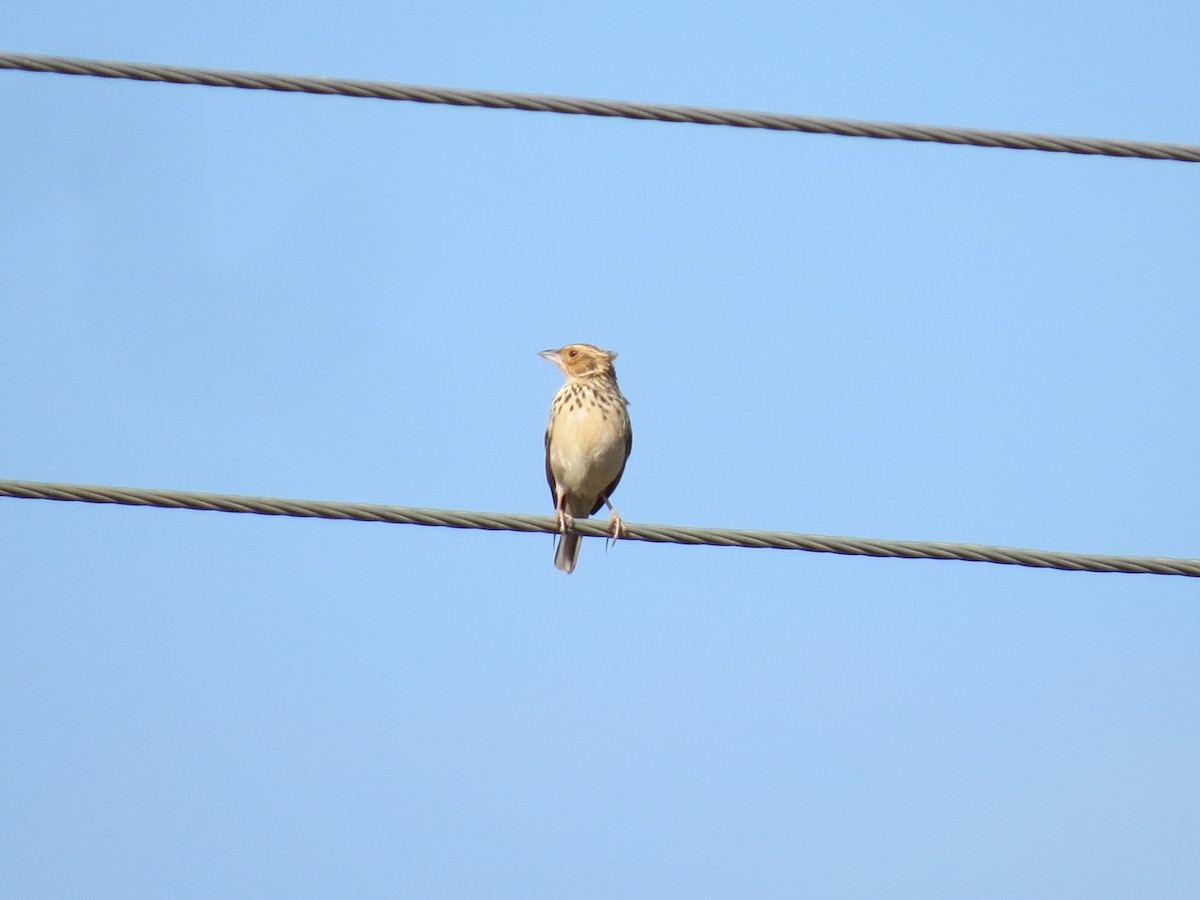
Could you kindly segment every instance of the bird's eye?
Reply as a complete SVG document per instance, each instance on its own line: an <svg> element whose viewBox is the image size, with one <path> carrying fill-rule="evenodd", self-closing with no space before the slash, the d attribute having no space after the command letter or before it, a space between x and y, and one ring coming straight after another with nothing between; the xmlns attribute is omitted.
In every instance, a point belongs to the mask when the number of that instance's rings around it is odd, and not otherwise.
<svg viewBox="0 0 1200 900"><path fill-rule="evenodd" d="M568 352L568 356L571 358L575 358L578 354L577 350L572 349Z"/></svg>

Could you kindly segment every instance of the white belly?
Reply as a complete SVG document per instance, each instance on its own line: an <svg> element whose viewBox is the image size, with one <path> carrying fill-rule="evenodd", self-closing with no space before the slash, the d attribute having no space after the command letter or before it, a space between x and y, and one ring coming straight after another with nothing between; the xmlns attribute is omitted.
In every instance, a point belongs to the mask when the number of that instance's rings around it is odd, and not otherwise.
<svg viewBox="0 0 1200 900"><path fill-rule="evenodd" d="M581 408L560 411L554 425L549 448L550 468L558 485L572 496L572 515L587 515L597 499L619 474L624 462L626 441L623 411L610 410L605 418L597 408L584 404Z"/></svg>

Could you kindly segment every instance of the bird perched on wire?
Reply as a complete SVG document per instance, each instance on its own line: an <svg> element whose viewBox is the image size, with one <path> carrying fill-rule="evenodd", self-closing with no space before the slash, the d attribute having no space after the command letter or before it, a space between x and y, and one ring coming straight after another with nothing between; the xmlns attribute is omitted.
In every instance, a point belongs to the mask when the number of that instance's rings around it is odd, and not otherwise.
<svg viewBox="0 0 1200 900"><path fill-rule="evenodd" d="M632 430L627 410L628 401L620 391L612 362L618 354L586 343L574 343L555 350L540 351L539 355L557 365L567 378L553 399L545 436L546 474L555 506L556 521L561 534L554 561L556 567L569 574L574 570L580 551L581 537L569 530L575 517L587 518L605 505L610 509L610 529L614 541L625 533L623 523L610 499L621 478L632 447Z"/></svg>

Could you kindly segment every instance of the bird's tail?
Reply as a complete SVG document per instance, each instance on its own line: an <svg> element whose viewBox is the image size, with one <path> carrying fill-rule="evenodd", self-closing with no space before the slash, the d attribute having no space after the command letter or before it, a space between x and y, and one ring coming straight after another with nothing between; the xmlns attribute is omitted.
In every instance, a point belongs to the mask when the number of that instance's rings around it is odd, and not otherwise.
<svg viewBox="0 0 1200 900"><path fill-rule="evenodd" d="M574 571L581 548L581 537L577 534L568 532L560 535L554 561L555 567L568 574Z"/></svg>

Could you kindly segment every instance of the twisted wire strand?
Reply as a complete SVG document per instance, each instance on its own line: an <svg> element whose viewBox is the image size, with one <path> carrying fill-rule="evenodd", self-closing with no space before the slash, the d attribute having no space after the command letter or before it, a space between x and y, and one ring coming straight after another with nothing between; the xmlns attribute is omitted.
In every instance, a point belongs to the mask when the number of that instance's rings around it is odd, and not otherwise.
<svg viewBox="0 0 1200 900"><path fill-rule="evenodd" d="M971 561L1070 571L1171 575L1200 577L1200 559L1102 555L1027 549L963 543L877 539L756 530L626 523L627 539L659 543L794 550L874 557ZM7 480L0 480L0 496L7 497L227 512L506 531L557 533L556 521L549 516L463 511L362 503L286 499L201 492ZM607 537L607 523L577 518L574 530L586 536Z"/></svg>
<svg viewBox="0 0 1200 900"><path fill-rule="evenodd" d="M0 69L289 92L327 94L429 103L738 127L1065 153L1200 162L1200 145L1059 135L959 127L885 122L728 109L500 91L451 88L365 80L266 73L33 54L0 52Z"/></svg>

